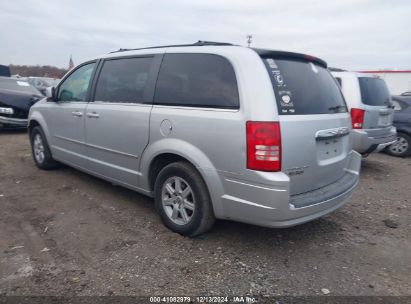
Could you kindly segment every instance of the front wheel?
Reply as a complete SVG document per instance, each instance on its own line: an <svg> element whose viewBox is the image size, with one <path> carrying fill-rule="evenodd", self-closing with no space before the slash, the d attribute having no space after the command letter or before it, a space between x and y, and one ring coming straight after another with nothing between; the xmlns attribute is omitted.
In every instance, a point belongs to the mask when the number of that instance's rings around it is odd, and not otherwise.
<svg viewBox="0 0 411 304"><path fill-rule="evenodd" d="M164 224L171 230L183 235L190 236L195 236L205 232L214 224L215 220L211 204L211 200L206 186L201 176L193 166L186 162L177 162L168 165L161 170L156 179L154 190L156 209L157 209Z"/></svg>
<svg viewBox="0 0 411 304"><path fill-rule="evenodd" d="M411 137L407 134L401 132L397 132L397 141L391 145L386 148L386 152L391 155L401 157L406 157L410 155L411 153Z"/></svg>
<svg viewBox="0 0 411 304"><path fill-rule="evenodd" d="M52 157L47 141L43 131L38 125L31 130L30 135L30 139L32 151L33 158L38 168L45 170L49 170L58 167L58 164Z"/></svg>

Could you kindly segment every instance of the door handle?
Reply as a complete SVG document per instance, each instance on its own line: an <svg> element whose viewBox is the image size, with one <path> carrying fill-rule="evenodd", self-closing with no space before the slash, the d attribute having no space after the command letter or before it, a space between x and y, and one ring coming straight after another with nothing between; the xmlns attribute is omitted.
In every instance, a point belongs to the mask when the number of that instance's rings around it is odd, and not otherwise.
<svg viewBox="0 0 411 304"><path fill-rule="evenodd" d="M79 111L74 111L73 110L72 115L78 117L82 117L83 115L83 113Z"/></svg>
<svg viewBox="0 0 411 304"><path fill-rule="evenodd" d="M99 114L95 112L93 112L89 113L91 112L87 113L87 117L92 118L99 118L100 115Z"/></svg>

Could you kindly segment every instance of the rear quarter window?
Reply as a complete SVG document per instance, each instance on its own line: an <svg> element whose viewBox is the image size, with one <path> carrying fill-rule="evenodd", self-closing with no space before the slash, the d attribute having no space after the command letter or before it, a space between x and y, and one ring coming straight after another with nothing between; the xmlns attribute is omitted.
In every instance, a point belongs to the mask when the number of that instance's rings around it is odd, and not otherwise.
<svg viewBox="0 0 411 304"><path fill-rule="evenodd" d="M239 109L239 98L236 78L235 73L231 64L228 60L220 56L211 54L166 54L162 62L157 82L154 104L199 107L204 107L234 109Z"/></svg>
<svg viewBox="0 0 411 304"><path fill-rule="evenodd" d="M361 94L362 102L367 105L375 106L379 106L390 105L390 99L391 99L389 91L384 80L378 78L364 77L359 77L359 82Z"/></svg>
<svg viewBox="0 0 411 304"><path fill-rule="evenodd" d="M312 62L290 58L263 58L266 67L271 79L277 103L279 114L286 115L326 114L347 112L347 108L343 97L337 82L325 67Z"/></svg>

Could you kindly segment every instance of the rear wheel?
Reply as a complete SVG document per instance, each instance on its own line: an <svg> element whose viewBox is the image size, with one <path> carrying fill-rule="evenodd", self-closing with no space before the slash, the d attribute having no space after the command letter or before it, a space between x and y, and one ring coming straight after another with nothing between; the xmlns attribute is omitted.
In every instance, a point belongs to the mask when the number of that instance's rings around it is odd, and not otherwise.
<svg viewBox="0 0 411 304"><path fill-rule="evenodd" d="M411 153L411 137L407 134L401 132L397 132L397 141L391 145L386 148L386 152L391 155L401 157L405 157L410 155Z"/></svg>
<svg viewBox="0 0 411 304"><path fill-rule="evenodd" d="M208 191L203 179L195 168L187 162L176 162L168 165L161 170L156 179L154 190L156 207L164 224L171 230L183 235L191 236L195 236L205 232L214 224L215 220Z"/></svg>
<svg viewBox="0 0 411 304"><path fill-rule="evenodd" d="M30 134L30 138L33 158L38 168L45 170L55 169L59 164L53 159L45 136L43 130L38 125L31 130Z"/></svg>

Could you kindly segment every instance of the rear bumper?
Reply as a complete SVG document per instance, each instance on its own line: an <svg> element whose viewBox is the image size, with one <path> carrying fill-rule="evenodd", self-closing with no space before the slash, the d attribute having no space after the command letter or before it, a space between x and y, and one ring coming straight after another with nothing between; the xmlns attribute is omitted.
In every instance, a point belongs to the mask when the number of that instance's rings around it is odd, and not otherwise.
<svg viewBox="0 0 411 304"><path fill-rule="evenodd" d="M382 150L387 146L395 142L396 140L396 128L392 126L387 128L377 129L370 129L352 130L353 148L356 151L362 154L368 154L374 152L378 152Z"/></svg>
<svg viewBox="0 0 411 304"><path fill-rule="evenodd" d="M14 127L23 128L27 127L28 121L28 119L21 119L13 118L2 116L0 116L0 126L3 125L7 126L8 127Z"/></svg>
<svg viewBox="0 0 411 304"><path fill-rule="evenodd" d="M352 150L349 155L350 159L345 170L345 175L338 181L332 184L316 190L293 196L289 195L289 182L282 181L282 187L278 182L275 186L271 186L264 184L258 184L227 178L225 180L225 188L227 193L221 197L225 216L223 218L268 227L273 227L283 228L293 226L307 222L327 214L341 207L350 197L359 180L359 174L361 163L361 155Z"/></svg>

